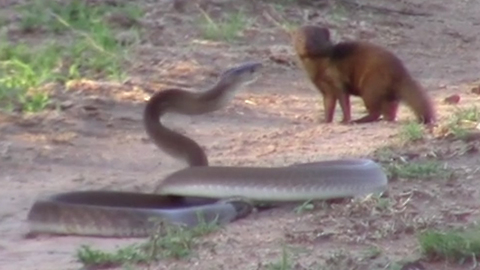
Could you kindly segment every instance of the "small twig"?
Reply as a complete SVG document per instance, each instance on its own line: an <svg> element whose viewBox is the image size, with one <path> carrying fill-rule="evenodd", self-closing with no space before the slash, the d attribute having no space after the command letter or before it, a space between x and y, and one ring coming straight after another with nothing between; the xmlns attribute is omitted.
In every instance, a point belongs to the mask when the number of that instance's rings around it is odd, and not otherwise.
<svg viewBox="0 0 480 270"><path fill-rule="evenodd" d="M203 8L201 8L199 4L196 4L196 6L208 22L214 26L217 30L220 30L218 26L211 18Z"/></svg>
<svg viewBox="0 0 480 270"><path fill-rule="evenodd" d="M368 4L360 4L356 2L352 2L348 0L343 0L339 2L341 2L344 4L354 6L354 8L363 9L368 9L379 12L386 13L394 13L402 15L413 16L432 16L432 14L431 13L421 12L417 12L409 10L402 10L392 9L384 7L380 7Z"/></svg>
<svg viewBox="0 0 480 270"><path fill-rule="evenodd" d="M12 143L6 142L0 144L0 146L4 149L1 149L1 156L3 157L7 157L11 149L11 147Z"/></svg>
<svg viewBox="0 0 480 270"><path fill-rule="evenodd" d="M410 196L402 203L401 202L400 208L406 208L407 204L409 204L409 203L412 199L413 195L413 191Z"/></svg>
<svg viewBox="0 0 480 270"><path fill-rule="evenodd" d="M472 258L473 262L472 264L473 264L471 268L469 269L476 269L478 265L477 258L476 260L476 255L474 254L472 254Z"/></svg>
<svg viewBox="0 0 480 270"><path fill-rule="evenodd" d="M268 13L265 11L262 12L263 16L272 23L279 28L290 36L291 35L291 31L286 27L284 26L276 20Z"/></svg>

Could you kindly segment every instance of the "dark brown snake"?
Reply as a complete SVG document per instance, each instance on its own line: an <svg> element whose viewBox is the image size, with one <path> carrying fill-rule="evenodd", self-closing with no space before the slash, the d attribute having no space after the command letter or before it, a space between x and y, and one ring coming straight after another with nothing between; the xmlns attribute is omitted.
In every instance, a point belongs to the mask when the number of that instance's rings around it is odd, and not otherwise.
<svg viewBox="0 0 480 270"><path fill-rule="evenodd" d="M205 92L190 92L179 89L168 89L155 93L147 103L144 112L144 125L147 133L156 145L171 156L188 161L190 167L174 172L164 179L152 194L106 191L82 191L61 193L38 199L31 208L28 217L32 233L68 234L119 237L142 237L152 232L154 225L151 218L194 227L199 221L199 212L206 222L217 220L221 224L230 222L248 214L252 208L251 202L289 202L349 197L384 191L387 186L387 178L381 167L371 159L339 159L281 167L231 167L209 166L205 153L195 141L163 126L160 121L161 116L168 112L172 112L189 115L203 114L217 110L227 105L234 97L238 89L254 81L258 72L263 66L260 62L250 62L229 69L222 73L217 83Z"/></svg>

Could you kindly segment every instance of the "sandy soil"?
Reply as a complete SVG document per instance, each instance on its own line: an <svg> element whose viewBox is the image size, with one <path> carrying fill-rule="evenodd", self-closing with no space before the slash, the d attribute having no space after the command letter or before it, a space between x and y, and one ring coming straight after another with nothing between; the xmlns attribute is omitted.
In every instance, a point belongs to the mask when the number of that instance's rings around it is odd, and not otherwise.
<svg viewBox="0 0 480 270"><path fill-rule="evenodd" d="M279 22L282 18L297 22L322 23L332 28L336 40L361 39L383 45L394 51L431 94L441 117L447 117L456 107L442 103L444 98L454 93L463 97L458 107L479 103L479 96L470 93L471 87L478 85L480 65L480 1L434 1L406 0L386 1L364 1L360 9L346 4L342 8L318 0L319 7L293 5L287 6L281 12L262 2L241 4L255 21L236 43L207 42L202 40L192 18L200 16L195 8L189 5L184 13L176 13L167 1L138 1L150 11L145 18L148 39L136 51L137 62L129 71L133 76L123 85L78 83L55 97L68 106L66 110L52 110L29 116L1 116L0 121L0 195L0 269L59 270L81 269L73 254L82 243L101 248L110 248L139 240L75 237L44 237L25 239L27 211L37 197L55 192L89 189L130 190L148 192L166 175L185 166L158 150L147 138L141 124L141 113L145 99L155 90L178 86L193 90L203 89L213 82L224 67L255 59L266 59L266 67L261 78L238 95L228 107L207 115L195 117L171 116L165 121L170 127L188 134L205 147L212 165L278 166L287 164L349 156L362 157L371 156L374 150L389 144L398 132L402 122L414 117L407 107L402 107L398 123L380 123L351 126L318 123L324 112L320 105L321 98L294 63L294 56L287 37L264 13L268 13ZM295 254L296 269L312 269L336 250L344 249L354 253L375 245L382 249L382 258L399 259L418 256L417 243L410 227L466 224L476 219L480 205L478 171L480 156L476 153L444 158L448 165L458 169L459 177L450 181L392 181L389 196L397 203L391 212L373 215L368 204L344 203L302 214L295 214L290 207L255 213L205 238L213 245L198 250L196 257L181 261L163 261L149 269L263 269L266 263L278 260L282 243L305 250ZM228 1L215 1L205 7L214 16L233 7ZM468 267L439 263L426 266L430 269L464 269ZM364 114L363 106L355 99L354 117ZM452 152L458 146L437 142L437 146ZM375 269L372 265L362 268L351 265L351 269ZM400 205L410 196L406 211ZM328 238L318 237L324 234L332 235ZM403 10L404 15L391 10Z"/></svg>

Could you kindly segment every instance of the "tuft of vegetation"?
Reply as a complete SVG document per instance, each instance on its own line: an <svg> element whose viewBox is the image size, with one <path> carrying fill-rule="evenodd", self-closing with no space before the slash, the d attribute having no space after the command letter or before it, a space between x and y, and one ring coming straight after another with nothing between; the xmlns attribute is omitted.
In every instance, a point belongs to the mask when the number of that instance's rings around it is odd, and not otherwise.
<svg viewBox="0 0 480 270"><path fill-rule="evenodd" d="M315 206L312 202L312 200L308 200L306 201L300 205L296 207L295 206L294 212L298 214L304 213L304 212L313 210L315 207Z"/></svg>
<svg viewBox="0 0 480 270"><path fill-rule="evenodd" d="M21 16L20 25L21 29L25 32L43 31L58 34L64 34L73 30L71 29L84 31L90 33L96 37L101 36L107 39L110 38L108 34L111 30L111 26L108 20L112 14L116 14L118 18L122 17L122 20L126 22L130 21L132 25L143 15L143 11L136 5L125 4L113 5L77 0L62 1L50 0L35 0L20 6L17 9ZM40 9L45 12L39 12Z"/></svg>
<svg viewBox="0 0 480 270"><path fill-rule="evenodd" d="M206 235L218 229L216 220L209 223L203 221L197 226L193 228L187 228L183 226L174 225L163 223L156 233L152 234L146 242L134 244L123 247L111 252L104 251L93 248L89 246L81 246L77 251L76 258L88 268L99 268L123 266L126 267L138 264L148 264L164 258L173 258L178 259L185 258L191 255L194 249L198 244L198 237Z"/></svg>
<svg viewBox="0 0 480 270"><path fill-rule="evenodd" d="M415 121L411 121L402 126L399 135L401 139L405 142L416 141L420 140L424 138L424 127L419 123Z"/></svg>
<svg viewBox="0 0 480 270"><path fill-rule="evenodd" d="M364 259L374 259L378 257L382 254L382 250L380 247L376 246L370 246L364 250L361 257Z"/></svg>
<svg viewBox="0 0 480 270"><path fill-rule="evenodd" d="M279 8L285 5L290 5L295 4L296 0L278 0L273 3L274 7Z"/></svg>
<svg viewBox="0 0 480 270"><path fill-rule="evenodd" d="M413 179L417 178L430 179L434 178L447 179L453 176L454 170L450 168L445 164L437 160L433 159L419 160L421 159L410 160L396 153L392 147L383 147L378 149L373 153L377 161L381 164L389 178L398 178Z"/></svg>
<svg viewBox="0 0 480 270"><path fill-rule="evenodd" d="M39 48L31 49L26 44L14 45L8 42L2 42L0 45L0 108L10 111L14 109L19 103L23 110L28 112L42 110L48 103L48 93L39 87L44 83L55 77L54 69L58 60L58 47L53 44L46 44Z"/></svg>
<svg viewBox="0 0 480 270"><path fill-rule="evenodd" d="M232 42L240 37L240 33L250 25L250 20L242 10L232 14L227 14L218 20L216 21L209 16L206 12L201 9L200 10L203 15L199 23L202 32L203 38L210 40Z"/></svg>
<svg viewBox="0 0 480 270"><path fill-rule="evenodd" d="M94 79L106 78L111 79L122 79L125 75L121 68L126 56L126 52L130 44L119 40L112 18L122 18L122 27L134 31L138 30L136 22L143 12L134 4L126 4L113 7L100 3L90 3L80 0L63 1L47 0L41 1L37 0L28 2L16 8L20 15L19 26L21 33L26 36L39 32L46 38L39 40L35 40L35 44L27 38L13 43L5 33L0 40L0 109L10 111L17 109L27 112L33 112L41 110L49 104L49 83L62 83L69 80L87 77Z"/></svg>
<svg viewBox="0 0 480 270"><path fill-rule="evenodd" d="M418 265L418 260L407 259L399 261L394 261L383 254L383 250L377 246L366 246L365 249L359 252L352 252L341 248L337 248L329 251L327 255L320 257L322 259L311 263L307 266L302 264L297 261L297 257L293 253L295 247L288 247L283 244L281 256L275 261L267 263L262 265L262 269L273 270L313 269L320 270L356 269L387 270L401 270L403 265ZM307 250L303 249L302 250L298 250L295 252L310 252Z"/></svg>
<svg viewBox="0 0 480 270"><path fill-rule="evenodd" d="M475 105L465 108L461 108L456 111L453 115L451 119L451 122L456 123L460 123L464 121L476 122L480 121L480 111L477 106L473 106Z"/></svg>
<svg viewBox="0 0 480 270"><path fill-rule="evenodd" d="M480 111L477 106L470 106L472 107L458 109L450 118L447 124L448 128L453 135L457 138L461 139L469 134L471 129L478 125L480 121Z"/></svg>
<svg viewBox="0 0 480 270"><path fill-rule="evenodd" d="M425 160L427 161L404 162L398 162L392 163L385 165L387 173L390 177L410 179L417 179L421 178L426 179L437 178L446 179L452 176L453 171L448 168L440 162L435 160Z"/></svg>
<svg viewBox="0 0 480 270"><path fill-rule="evenodd" d="M278 261L269 263L266 265L266 269L271 270L289 270L293 269L293 263L290 257L292 257L288 254L287 249L284 245L282 249L282 254L280 259Z"/></svg>
<svg viewBox="0 0 480 270"><path fill-rule="evenodd" d="M451 262L463 264L469 261L476 262L476 259L480 258L480 227L476 226L465 229L452 229L447 231L431 230L425 231L418 236L418 239L423 255L432 260L445 260Z"/></svg>

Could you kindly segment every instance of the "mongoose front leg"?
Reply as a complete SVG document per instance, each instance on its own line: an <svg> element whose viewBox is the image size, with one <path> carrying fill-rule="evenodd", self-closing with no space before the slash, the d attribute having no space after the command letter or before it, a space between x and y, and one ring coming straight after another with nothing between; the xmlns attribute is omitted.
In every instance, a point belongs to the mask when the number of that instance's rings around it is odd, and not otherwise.
<svg viewBox="0 0 480 270"><path fill-rule="evenodd" d="M339 91L337 97L338 95L338 100L343 114L343 118L341 122L341 123L346 124L351 122L351 112L350 99L350 95L344 91Z"/></svg>
<svg viewBox="0 0 480 270"><path fill-rule="evenodd" d="M323 94L323 98L324 112L325 118L324 122L327 123L331 123L333 120L334 113L337 99L335 95L331 93L325 93Z"/></svg>

